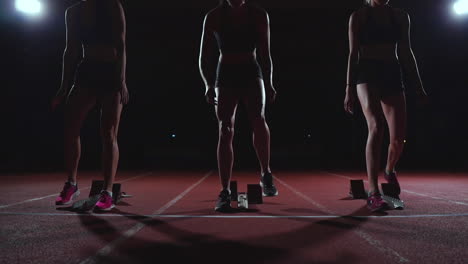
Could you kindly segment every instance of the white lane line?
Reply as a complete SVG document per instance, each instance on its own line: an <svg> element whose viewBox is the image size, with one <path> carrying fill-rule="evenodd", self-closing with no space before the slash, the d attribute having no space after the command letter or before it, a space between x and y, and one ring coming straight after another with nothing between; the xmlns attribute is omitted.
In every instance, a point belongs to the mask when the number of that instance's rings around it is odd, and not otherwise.
<svg viewBox="0 0 468 264"><path fill-rule="evenodd" d="M448 199L438 197L429 195L416 192L407 190L402 189L404 190L401 191L418 196L420 196L430 198L435 200L439 200L455 204L460 205L468 206L468 203L464 202L461 202Z"/></svg>
<svg viewBox="0 0 468 264"><path fill-rule="evenodd" d="M438 214L429 214L407 215L384 215L380 216L376 215L358 215L354 216L346 215L289 215L291 216L283 215L175 215L153 214L148 215L128 214L123 215L121 214L100 214L78 213L50 213L18 212L0 212L0 215L9 216L49 216L53 217L58 216L64 217L83 216L88 216L108 218L116 218L120 217L131 218L138 218L142 217L149 218L185 218L189 219L191 218L226 219L317 219L340 218L354 218L365 219L370 218L375 219L396 218L394 219L402 218L400 219L411 218L431 218L454 217L468 217L468 213Z"/></svg>
<svg viewBox="0 0 468 264"><path fill-rule="evenodd" d="M80 262L80 264L86 264L97 263L99 262L99 258L107 256L126 240L131 237L137 233L147 225L143 221L135 225L131 228L126 231L122 236L111 242L96 252L96 254ZM177 196L162 207L155 211L153 215L161 214L175 204L212 174L212 170L206 174L199 180L191 186Z"/></svg>
<svg viewBox="0 0 468 264"><path fill-rule="evenodd" d="M277 177L274 178L280 183L298 196L302 198L313 205L318 208L322 211L329 214L333 215L334 213L326 207L312 199L304 194L300 192L294 188Z"/></svg>
<svg viewBox="0 0 468 264"><path fill-rule="evenodd" d="M407 263L411 261L401 255L396 251L391 248L384 245L384 243L374 238L369 234L361 230L353 229L352 231L361 238L367 242L381 252L385 254L390 254L395 258L398 263ZM297 195L315 206L321 210L331 214L337 214L330 210L326 207L315 201L309 197L293 187L287 184L283 181L275 177L276 180Z"/></svg>
<svg viewBox="0 0 468 264"><path fill-rule="evenodd" d="M18 205L36 201L41 200L48 198L57 196L60 193L55 193L53 194L41 197L34 198L22 201L4 205L0 205L0 209L3 209L11 207ZM152 172L148 172L120 181L115 181L118 182L122 183L126 182L139 178L147 176L152 174ZM80 186L80 190L86 190L91 188L91 186L89 186L82 188Z"/></svg>
<svg viewBox="0 0 468 264"><path fill-rule="evenodd" d="M468 202L464 202L456 201L444 198L434 196L426 194L416 192L405 189L403 189L400 191L418 196L429 198L436 200L452 203L454 204L468 206ZM323 172L325 173L334 176L346 179L353 180L358 178L349 177L344 175L336 174L328 172ZM364 182L369 182L366 180L364 180Z"/></svg>

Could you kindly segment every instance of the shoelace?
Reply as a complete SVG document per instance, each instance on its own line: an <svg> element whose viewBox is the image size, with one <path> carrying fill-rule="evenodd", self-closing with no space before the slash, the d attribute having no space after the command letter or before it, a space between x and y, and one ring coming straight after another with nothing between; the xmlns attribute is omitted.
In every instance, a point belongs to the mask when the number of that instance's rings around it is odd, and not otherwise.
<svg viewBox="0 0 468 264"><path fill-rule="evenodd" d="M377 204L379 205L383 203L384 202L380 194L375 195L375 194L371 196L371 203L373 204Z"/></svg>
<svg viewBox="0 0 468 264"><path fill-rule="evenodd" d="M61 197L65 197L66 194L69 189L73 187L72 186L67 184L66 184L63 189L60 193L60 194Z"/></svg>
<svg viewBox="0 0 468 264"><path fill-rule="evenodd" d="M223 192L220 193L219 196L222 200L227 200L229 196L229 193L223 191Z"/></svg>
<svg viewBox="0 0 468 264"><path fill-rule="evenodd" d="M110 197L110 195L106 193L103 193L102 195L101 193L100 202L105 203L107 203Z"/></svg>
<svg viewBox="0 0 468 264"><path fill-rule="evenodd" d="M263 177L263 182L265 186L265 187L272 188L273 184L273 178L271 174L265 174Z"/></svg>

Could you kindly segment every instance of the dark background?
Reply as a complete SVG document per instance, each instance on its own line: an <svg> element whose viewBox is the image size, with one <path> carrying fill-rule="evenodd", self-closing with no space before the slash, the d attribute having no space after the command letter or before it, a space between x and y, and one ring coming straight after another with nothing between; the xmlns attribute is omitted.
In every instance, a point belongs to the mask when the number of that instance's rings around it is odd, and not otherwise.
<svg viewBox="0 0 468 264"><path fill-rule="evenodd" d="M216 0L186 0L180 1L126 0L124 4L127 16L128 36L128 84L132 100L122 116L119 138L121 153L121 169L161 168L214 168L216 164L217 125L213 109L204 102L204 87L198 71L198 52L204 14L217 4ZM279 94L277 104L268 107L268 119L272 133L272 168L294 169L298 168L347 169L364 168L364 150L367 130L361 111L353 117L345 115L343 105L348 47L347 38L347 27L349 15L363 4L361 0L314 1L310 0L263 0L258 2L269 12L271 21L272 51L275 69L275 84ZM65 39L64 10L77 1L65 0L42 0L47 12L35 19L14 11L14 0L1 0L0 7L1 56L0 172L17 171L56 170L63 168L63 111L52 113L48 103L60 85L61 62ZM426 169L465 170L468 158L467 103L468 16L458 18L452 11L453 0L392 0L391 5L405 9L412 16L412 41L426 90L430 93L431 105L424 108L417 107L409 86L408 97L409 126L406 148L399 168L422 170ZM100 166L99 114L96 109L90 115L82 131L82 169L95 169ZM246 121L245 112L239 109L235 142L236 168L257 168L256 158L250 143L249 125Z"/></svg>

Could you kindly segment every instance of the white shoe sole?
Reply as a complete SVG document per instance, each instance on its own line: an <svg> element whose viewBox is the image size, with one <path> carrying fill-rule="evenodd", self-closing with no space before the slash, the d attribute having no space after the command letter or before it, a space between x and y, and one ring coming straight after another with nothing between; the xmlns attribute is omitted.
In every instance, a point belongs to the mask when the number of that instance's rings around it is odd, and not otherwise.
<svg viewBox="0 0 468 264"><path fill-rule="evenodd" d="M107 208L100 208L96 206L95 208L100 211L109 211L113 209L114 207L115 209L115 205L113 204L112 203L111 207Z"/></svg>

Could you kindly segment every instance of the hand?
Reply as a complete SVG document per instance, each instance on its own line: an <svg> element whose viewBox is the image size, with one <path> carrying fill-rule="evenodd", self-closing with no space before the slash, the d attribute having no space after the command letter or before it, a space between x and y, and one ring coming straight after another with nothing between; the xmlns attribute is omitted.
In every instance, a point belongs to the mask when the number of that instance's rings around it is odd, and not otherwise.
<svg viewBox="0 0 468 264"><path fill-rule="evenodd" d="M121 102L124 105L128 104L129 100L129 94L127 86L125 81L122 83L122 87L120 88Z"/></svg>
<svg viewBox="0 0 468 264"><path fill-rule="evenodd" d="M51 103L51 107L52 111L55 111L58 106L63 102L67 94L67 93L66 89L60 88L56 95L55 96L52 100Z"/></svg>
<svg viewBox="0 0 468 264"><path fill-rule="evenodd" d="M266 85L266 90L265 88L266 95L266 99L268 103L274 103L276 99L277 93L273 85Z"/></svg>
<svg viewBox="0 0 468 264"><path fill-rule="evenodd" d="M208 104L213 105L217 105L216 92L214 87L212 86L208 86L206 89L205 97Z"/></svg>
<svg viewBox="0 0 468 264"><path fill-rule="evenodd" d="M346 94L344 102L344 108L346 112L350 114L354 114L354 107L356 99L356 94L348 89L350 89L351 88L347 87L346 92Z"/></svg>

